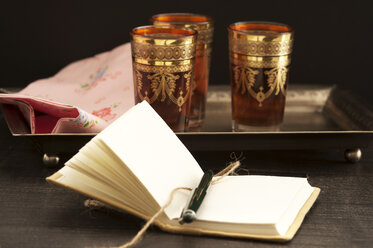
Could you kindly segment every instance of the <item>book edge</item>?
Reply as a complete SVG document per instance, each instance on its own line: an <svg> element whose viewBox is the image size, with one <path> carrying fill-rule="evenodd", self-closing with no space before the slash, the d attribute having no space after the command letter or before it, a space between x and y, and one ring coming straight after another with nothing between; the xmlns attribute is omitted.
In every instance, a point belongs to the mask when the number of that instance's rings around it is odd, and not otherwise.
<svg viewBox="0 0 373 248"><path fill-rule="evenodd" d="M320 191L321 191L320 188L316 187L312 187L314 188L314 190L308 199L298 213L297 217L295 219L284 236L283 236L285 240L289 241L290 240L293 238L303 222L304 218L311 208L319 195Z"/></svg>
<svg viewBox="0 0 373 248"><path fill-rule="evenodd" d="M48 183L63 187L79 193L86 196L100 201L108 205L107 207L110 208L116 209L121 212L126 212L134 215L146 220L150 219L151 217L145 215L127 206L122 205L110 200L99 197L98 196L87 193L73 187L71 187L65 184L58 182L58 179L62 176L63 176L61 173L57 172L52 175L46 178L46 180Z"/></svg>
<svg viewBox="0 0 373 248"><path fill-rule="evenodd" d="M306 215L309 211L313 205L317 198L320 192L320 188L314 187L313 186L314 190L303 206L299 211L297 216L289 228L285 235L281 236L282 235L266 235L248 234L228 232L218 231L212 231L204 229L194 228L189 228L185 226L176 226L164 224L158 221L154 223L159 226L162 230L174 233L192 234L203 235L221 236L232 237L244 238L257 239L277 241L284 241L282 242L290 241L294 236L301 225Z"/></svg>
<svg viewBox="0 0 373 248"><path fill-rule="evenodd" d="M320 192L320 188L316 187L313 187L314 190L310 196L304 204L298 213L295 219L289 228L285 235L268 235L248 234L219 231L213 231L199 228L183 226L180 225L176 226L169 224L163 222L159 220L155 220L154 224L164 231L172 233L188 234L195 235L206 235L215 236L232 237L253 239L257 239L275 241L280 241L284 242L289 241L293 238L300 227L306 215L309 211L313 205L317 198ZM96 199L103 202L120 211L124 211L135 215L145 220L149 219L152 217L146 216L135 210L129 207L118 204L109 200L85 193L79 190L64 184L57 181L62 175L61 173L57 172L50 176L46 178L47 182L52 184L59 185L77 192L89 197Z"/></svg>

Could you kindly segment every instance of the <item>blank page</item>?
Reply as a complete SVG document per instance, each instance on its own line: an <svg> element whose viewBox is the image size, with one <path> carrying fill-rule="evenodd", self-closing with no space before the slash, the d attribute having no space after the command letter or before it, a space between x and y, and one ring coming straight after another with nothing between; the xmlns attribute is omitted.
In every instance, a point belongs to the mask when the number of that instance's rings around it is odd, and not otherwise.
<svg viewBox="0 0 373 248"><path fill-rule="evenodd" d="M311 194L313 189L308 183L306 178L267 176L256 176L250 175L248 176L228 176L216 184L211 185L205 198L197 214L198 219L203 220L220 222L237 223L268 224L276 224L287 211L292 204L297 206L291 210L297 213ZM295 218L296 214L294 215L289 214L290 218ZM299 194L300 191L304 191L303 193Z"/></svg>
<svg viewBox="0 0 373 248"><path fill-rule="evenodd" d="M163 206L167 201L172 190L177 187L195 187L203 175L203 172L194 158L174 133L163 120L152 108L145 100L142 103L135 106L115 121L103 131L97 135L97 138L103 141L124 163L136 176L155 199L159 206ZM180 214L184 205L182 204L174 204L165 210L165 212L169 218ZM179 193L175 202L180 202L180 197L184 195Z"/></svg>

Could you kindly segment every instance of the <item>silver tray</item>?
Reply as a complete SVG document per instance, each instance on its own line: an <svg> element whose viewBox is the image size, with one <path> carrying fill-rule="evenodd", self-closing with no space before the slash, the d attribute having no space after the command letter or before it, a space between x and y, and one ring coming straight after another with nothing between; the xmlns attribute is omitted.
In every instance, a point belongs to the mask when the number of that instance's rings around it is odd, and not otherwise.
<svg viewBox="0 0 373 248"><path fill-rule="evenodd" d="M231 132L231 98L229 85L223 86L210 86L207 98L206 118L203 128L197 132L176 133L188 149L194 151L226 151L296 149L344 149L353 154L352 160L356 160L360 152L359 148L368 147L373 137L373 107L362 103L359 98L346 91L334 86L306 85L289 85L284 120L278 132ZM95 134L27 134L27 129L20 119L15 121L20 124L11 130L12 134L17 137L32 140L41 151L48 154L74 153L92 138Z"/></svg>

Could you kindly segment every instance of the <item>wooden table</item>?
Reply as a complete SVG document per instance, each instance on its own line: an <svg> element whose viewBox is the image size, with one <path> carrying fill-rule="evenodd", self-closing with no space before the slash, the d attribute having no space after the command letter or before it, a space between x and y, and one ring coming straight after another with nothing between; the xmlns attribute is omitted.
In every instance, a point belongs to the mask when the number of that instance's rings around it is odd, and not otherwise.
<svg viewBox="0 0 373 248"><path fill-rule="evenodd" d="M364 157L358 164L345 163L342 150L306 151L244 151L243 167L253 174L261 174L307 176L311 185L321 187L321 194L292 241L284 244L240 239L178 235L163 232L152 226L138 247L280 247L371 247L373 242L373 147L363 150ZM55 172L59 168L47 168L42 162L41 155L31 143L10 135L2 115L0 115L0 248L15 247L108 247L122 244L129 240L143 225L144 221L131 215L107 211L88 210L82 205L86 197L65 189L47 184L44 178ZM224 152L193 152L196 158L204 169L211 168L216 171L224 167L232 151ZM248 173L244 169L241 173Z"/></svg>

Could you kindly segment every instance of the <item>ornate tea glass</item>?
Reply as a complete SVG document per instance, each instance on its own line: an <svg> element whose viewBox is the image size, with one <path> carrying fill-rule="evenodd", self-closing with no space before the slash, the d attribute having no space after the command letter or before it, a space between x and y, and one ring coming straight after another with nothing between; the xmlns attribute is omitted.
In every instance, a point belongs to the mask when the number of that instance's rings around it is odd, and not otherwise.
<svg viewBox="0 0 373 248"><path fill-rule="evenodd" d="M177 27L190 28L197 31L197 39L194 76L193 89L191 104L189 127L193 130L197 130L201 128L205 115L206 98L209 80L210 58L211 53L214 27L213 26L213 19L207 16L187 13L168 13L155 15L151 19L154 25L165 25Z"/></svg>
<svg viewBox="0 0 373 248"><path fill-rule="evenodd" d="M235 131L277 131L283 119L287 86L289 78L289 68L291 57L294 33L293 29L287 25L278 23L262 22L239 22L232 24L228 27L231 80L232 106L232 129Z"/></svg>
<svg viewBox="0 0 373 248"><path fill-rule="evenodd" d="M188 118L190 107L190 102L192 91L192 82L194 65L196 33L194 30L168 27L143 26L135 28L131 31L131 44L133 63L135 98L136 104L146 99L151 105L170 127L174 131L186 131L188 124Z"/></svg>

